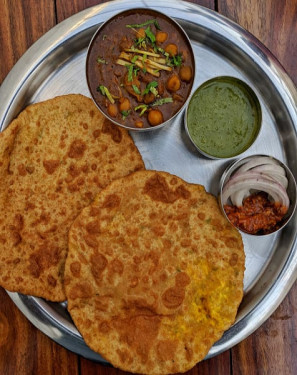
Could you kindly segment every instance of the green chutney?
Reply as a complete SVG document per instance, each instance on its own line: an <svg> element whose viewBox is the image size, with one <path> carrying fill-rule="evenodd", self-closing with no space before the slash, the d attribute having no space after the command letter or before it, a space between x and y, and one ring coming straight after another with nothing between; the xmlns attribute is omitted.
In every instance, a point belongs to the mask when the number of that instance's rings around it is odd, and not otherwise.
<svg viewBox="0 0 297 375"><path fill-rule="evenodd" d="M249 86L239 79L231 77L217 77L206 82L195 91L189 103L186 117L188 132L192 141L200 151L208 156L216 158L226 158L233 157L245 151L255 140L260 130L261 122L261 108L258 100L256 96Z"/></svg>

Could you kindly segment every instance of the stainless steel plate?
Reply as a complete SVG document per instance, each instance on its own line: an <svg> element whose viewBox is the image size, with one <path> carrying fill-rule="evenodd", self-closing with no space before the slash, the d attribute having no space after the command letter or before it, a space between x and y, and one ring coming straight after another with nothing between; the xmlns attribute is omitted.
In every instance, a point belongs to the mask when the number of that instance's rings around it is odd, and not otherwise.
<svg viewBox="0 0 297 375"><path fill-rule="evenodd" d="M116 13L129 8L138 7L149 7L159 10L176 19L188 33L194 49L197 71L194 88L210 78L220 75L229 75L237 77L245 81L254 89L260 100L263 113L263 124L260 136L244 156L256 153L275 156L289 166L296 179L297 175L297 134L297 92L288 76L273 56L251 35L234 23L214 12L187 2L166 0L139 1L124 0L107 3L90 8L71 17L58 25L48 32L29 49L11 71L0 88L0 128L5 128L9 123L26 105L67 93L81 93L89 96L84 71L87 46L98 25ZM272 313L284 298L295 280L297 273L297 246L296 242L297 218L296 212L289 225L278 234L260 238L243 236L246 255L246 268L244 284L245 295L239 310L236 322L210 350L208 357L216 355L238 343L260 326ZM183 112L176 117L174 123L155 132L132 134L148 169L163 170L177 175L189 182L202 183L212 194L217 194L221 174L228 164L228 161L206 159L197 153L187 137L183 125ZM13 293L9 293L10 297L30 321L44 333L67 348L90 359L105 363L102 358L87 347L72 322L66 310L66 304L50 303L38 298Z"/></svg>

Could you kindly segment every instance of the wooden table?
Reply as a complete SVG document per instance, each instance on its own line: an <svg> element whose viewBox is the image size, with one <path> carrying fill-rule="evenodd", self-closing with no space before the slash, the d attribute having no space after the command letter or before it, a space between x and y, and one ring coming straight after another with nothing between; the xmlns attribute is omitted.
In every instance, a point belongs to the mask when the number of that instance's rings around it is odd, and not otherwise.
<svg viewBox="0 0 297 375"><path fill-rule="evenodd" d="M289 375L297 374L297 283L295 283L288 295L272 316L258 330L232 349L216 357L200 363L187 374L212 375ZM33 326L14 305L4 290L0 287L0 375L84 375L125 374L121 371L99 365L76 355L55 343ZM297 83L297 0L193 0L191 1L217 11L235 21L248 30L267 46L283 65L296 85ZM103 2L99 0L0 0L0 84L13 66L26 50L42 35L62 20L88 7Z"/></svg>

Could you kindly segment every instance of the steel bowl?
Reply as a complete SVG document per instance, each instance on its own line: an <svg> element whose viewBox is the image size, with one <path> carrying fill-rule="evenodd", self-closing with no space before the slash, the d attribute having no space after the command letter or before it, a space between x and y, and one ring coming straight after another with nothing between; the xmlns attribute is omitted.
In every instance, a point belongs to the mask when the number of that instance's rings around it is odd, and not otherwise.
<svg viewBox="0 0 297 375"><path fill-rule="evenodd" d="M196 149L203 155L211 159L229 159L240 156L251 147L259 136L262 125L262 109L258 97L252 88L245 82L238 78L230 76L217 76L206 81L197 88L192 94L187 105L184 118L184 123L187 135ZM225 129L221 126L225 123L230 122L230 117L232 110L236 110L240 111L244 106L241 101L237 100L236 106L230 102L228 103L226 96L224 95L224 102L219 105L214 100L211 104L213 109L210 114L206 108L206 104L198 109L193 106L199 103L198 95L202 95L199 102L204 104L201 100L203 97L203 90L212 89L216 85L215 89L217 93L221 84L229 85L228 91L233 90L232 97L236 97L240 91L249 105L253 112L253 130L246 143L241 145L239 151L235 145L237 139L235 140L238 131L243 132L245 131L244 125L238 129ZM227 137L234 140L233 147L228 147L228 153L221 151L219 146L223 136L223 143ZM203 136L202 132L191 128L196 125L201 126L200 130L205 126L207 133ZM203 123L205 118L209 119L212 129L207 129L207 124ZM206 135L212 130L216 137L214 140ZM207 151L207 147L213 142L212 148L216 150L215 152ZM188 118L192 114L192 121ZM239 120L235 125L240 124ZM198 139L194 137L198 135ZM219 96L223 97L221 93Z"/></svg>
<svg viewBox="0 0 297 375"><path fill-rule="evenodd" d="M236 227L240 232L253 236L265 236L279 231L287 225L294 214L296 207L297 198L297 193L296 182L294 177L290 169L284 163L272 156L259 154L254 155L239 159L228 166L222 175L220 182L219 195L219 204L222 211L229 222L233 225L225 211L222 196L223 198L223 190L225 186L230 179L240 167L256 158L261 157L265 157L270 158L277 162L279 166L283 168L288 181L288 185L286 190L289 198L289 207L287 212L283 218L278 224L275 230L265 233L260 232L253 234L243 230L242 228ZM229 198L227 203L232 205L230 198Z"/></svg>
<svg viewBox="0 0 297 375"><path fill-rule="evenodd" d="M187 101L190 96L194 81L196 72L195 65L195 58L189 37L182 27L172 18L158 11L148 8L136 8L126 10L115 15L99 26L92 38L88 47L86 62L86 78L89 91L94 102L103 115L115 124L124 128L137 132L150 131L159 129L173 122L173 119L185 108ZM97 42L97 47L100 42L96 39L100 36L106 25L117 18L122 18L127 15L143 13L147 14L151 17L155 17L160 16L173 25L177 32L182 38L187 46L189 52L191 63L193 68L192 77L189 88L187 97L185 97L182 105L170 118L158 125L154 126L139 128L132 125L122 123L112 117L103 109L98 100L98 93L90 79L89 65L91 52Z"/></svg>

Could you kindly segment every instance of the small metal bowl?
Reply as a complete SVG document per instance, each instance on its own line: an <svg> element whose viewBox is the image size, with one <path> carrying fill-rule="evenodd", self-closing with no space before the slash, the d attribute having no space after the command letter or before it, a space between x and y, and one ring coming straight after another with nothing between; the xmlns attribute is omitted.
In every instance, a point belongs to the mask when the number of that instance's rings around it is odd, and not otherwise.
<svg viewBox="0 0 297 375"><path fill-rule="evenodd" d="M262 123L262 115L261 106L257 96L250 86L243 81L237 78L228 76L218 76L205 82L197 88L191 96L185 114L184 121L186 131L191 141L197 150L203 155L212 159L228 159L236 157L240 155L248 149L256 140L260 132Z"/></svg>
<svg viewBox="0 0 297 375"><path fill-rule="evenodd" d="M195 77L195 59L192 47L188 36L181 26L174 20L170 17L158 11L148 8L137 8L123 11L115 15L102 24L95 33L88 47L86 62L86 75L88 88L92 98L96 105L103 115L115 124L124 128L137 132L157 130L172 122L173 119L183 110L190 95ZM122 117L122 112L118 112L118 114L113 117L108 114L100 96L100 90L98 89L100 84L100 77L104 77L103 71L99 74L96 60L99 53L104 57L104 46L110 51L112 47L112 67L113 71L119 65L115 62L119 55L119 45L123 34L118 33L115 23L126 21L127 24L139 24L140 17L145 15L149 21L158 18L160 23L165 25L170 35L175 35L172 41L182 43L183 47L177 53L184 53L192 69L192 78L189 83L181 81L181 86L177 93L184 94L183 101L173 99L176 104L173 108L173 113L170 118L163 113L164 117L164 121L156 126L149 126L148 122L145 118L143 127L137 127L133 125L137 119L135 108L143 103L139 102L138 104L134 103L134 99L129 98L133 103L132 110L127 117ZM117 44L108 40L108 34L109 27L117 33ZM165 70L160 73L163 80L169 77ZM163 50L170 41L168 37L168 41L159 45ZM123 85L123 76L119 76L118 79L120 86ZM154 104L152 108L162 110L162 106ZM142 28L146 29L153 26L151 24L147 24ZM125 89L121 86L121 91L127 96ZM138 119L142 120L148 112L147 112ZM144 55L142 64L146 64L144 59L148 57ZM152 81L159 79L152 76ZM128 31L135 28L129 26ZM178 66L177 69L176 75L180 71ZM99 60L108 63L103 58ZM143 91L138 90L140 95ZM132 65L136 63L132 60ZM137 47L139 50L143 47ZM170 104L163 104L168 106Z"/></svg>
<svg viewBox="0 0 297 375"><path fill-rule="evenodd" d="M294 214L296 208L297 196L297 191L295 178L289 168L283 163L279 160L274 157L267 155L260 155L256 154L258 155L254 155L239 159L227 167L221 178L220 183L219 195L218 199L221 210L229 222L233 225L240 231L247 234L254 236L263 236L278 232L282 229L287 225ZM285 171L288 182L287 193L290 201L289 208L283 219L281 221L277 226L276 229L268 233L263 233L259 232L255 234L252 234L243 230L243 229L237 227L229 220L228 216L225 211L222 199L222 193L224 188L226 184L229 180L239 168L248 162L259 157L265 157L270 158L276 161ZM228 204L232 204L229 197Z"/></svg>

